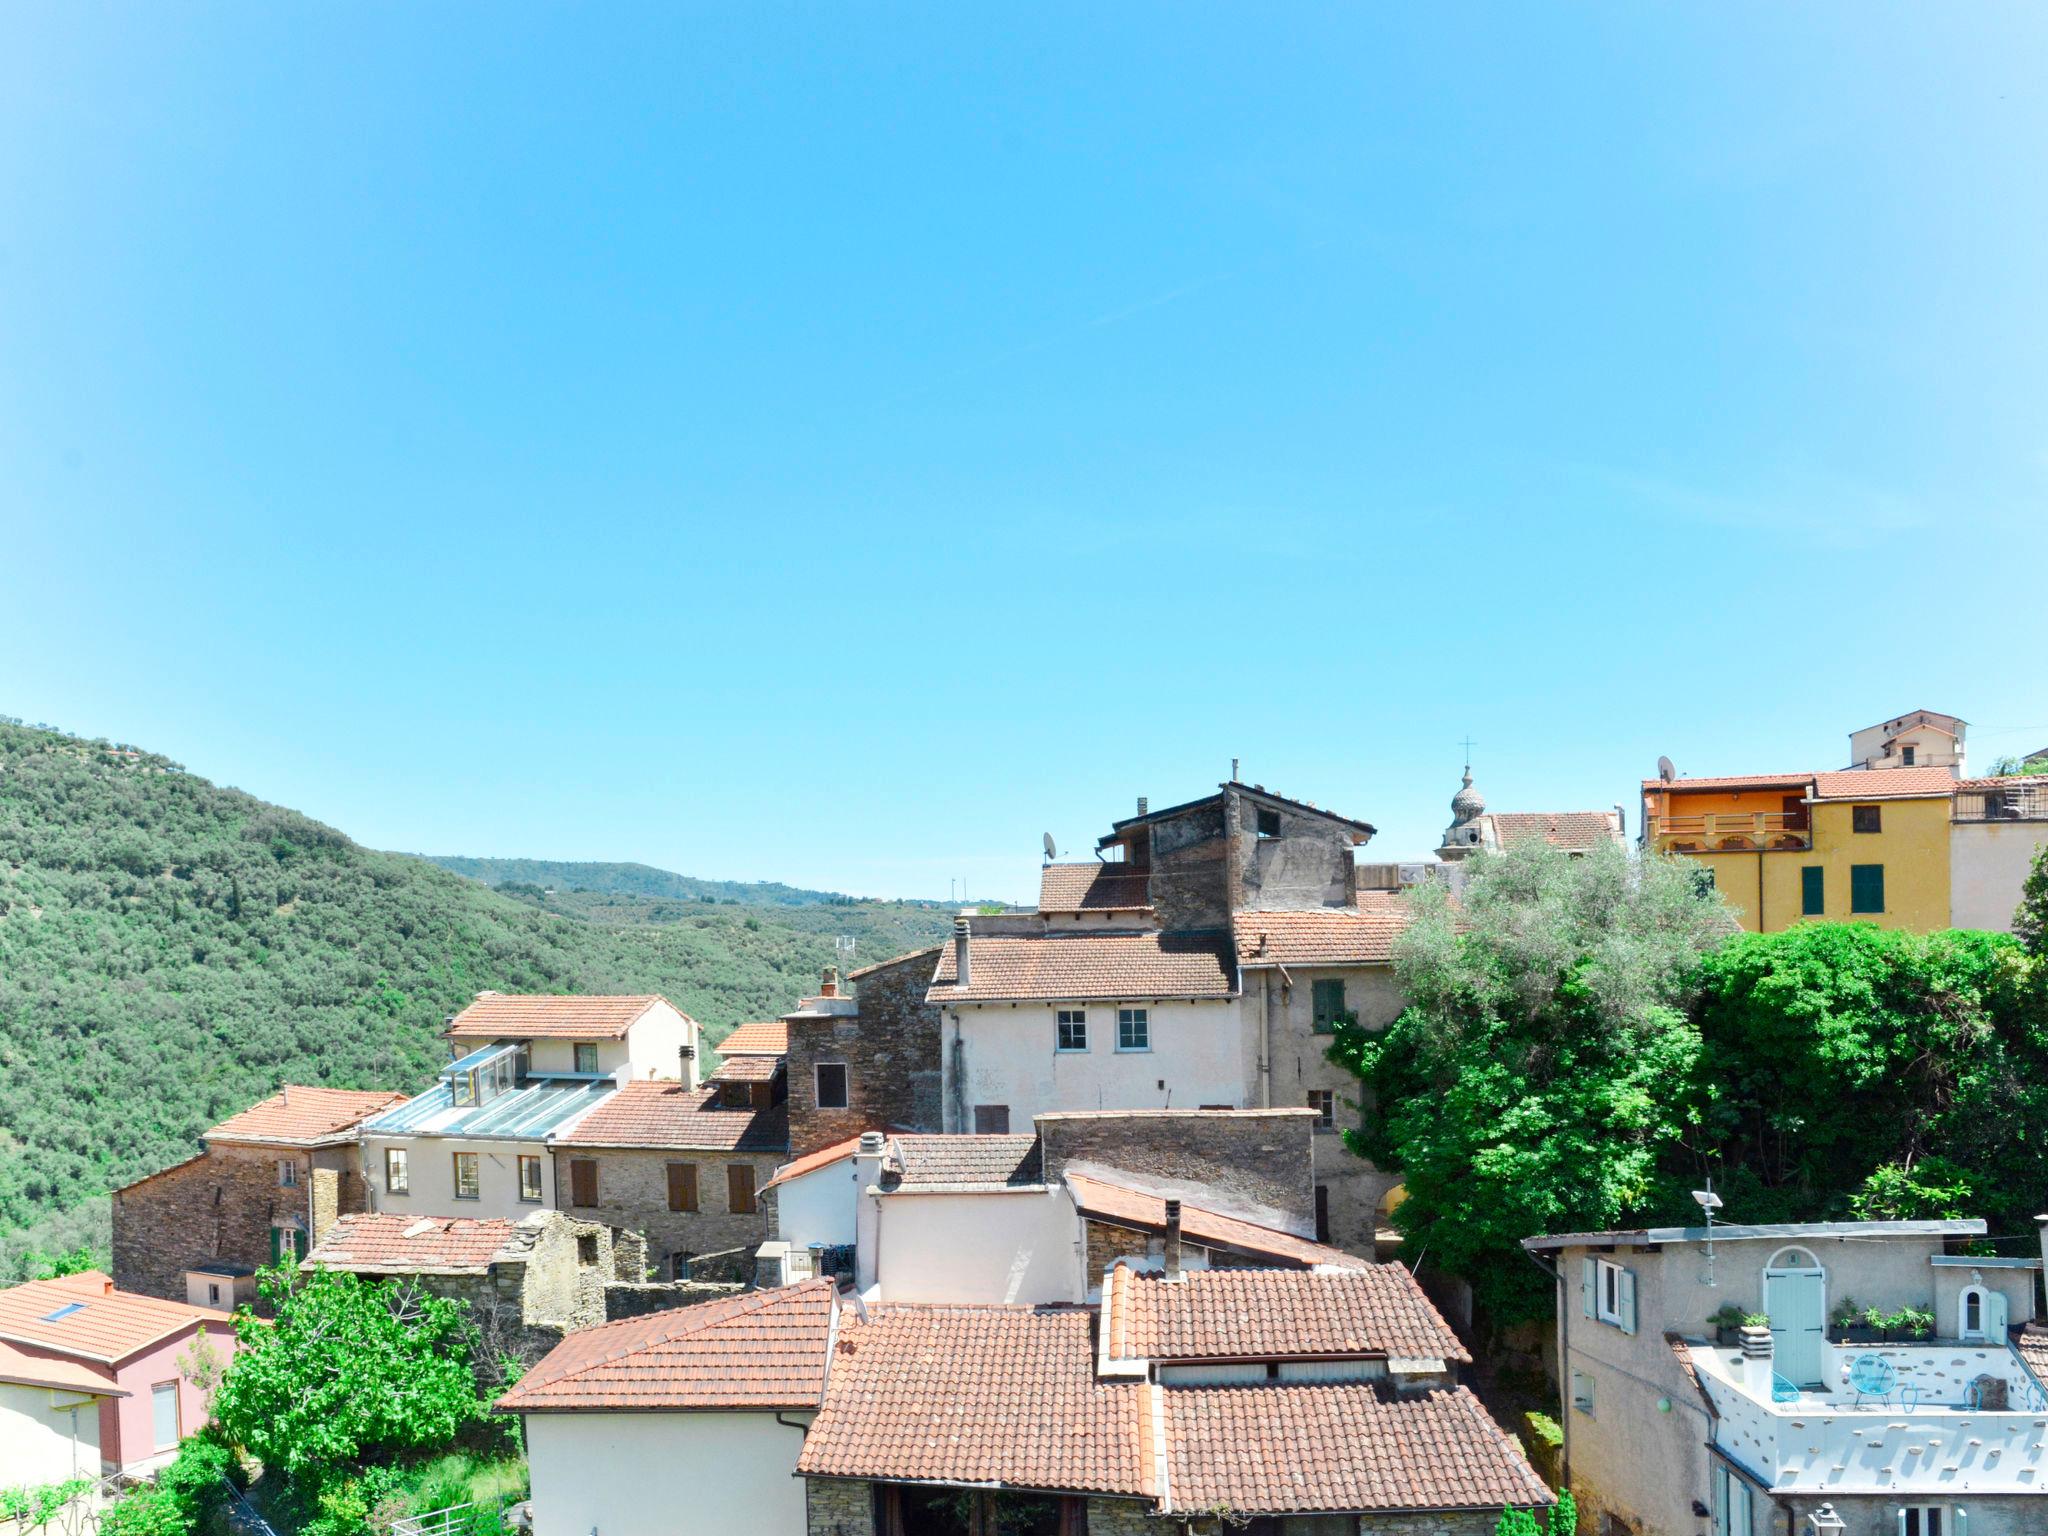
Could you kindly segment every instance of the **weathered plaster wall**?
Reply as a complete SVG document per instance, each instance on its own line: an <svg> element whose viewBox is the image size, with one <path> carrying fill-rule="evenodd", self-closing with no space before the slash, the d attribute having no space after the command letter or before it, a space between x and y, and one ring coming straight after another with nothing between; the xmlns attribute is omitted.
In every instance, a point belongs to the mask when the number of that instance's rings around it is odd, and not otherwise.
<svg viewBox="0 0 2048 1536"><path fill-rule="evenodd" d="M805 1483L792 1474L811 1413L790 1410L781 1424L771 1412L536 1413L525 1417L535 1536L677 1536L681 1533L762 1533L766 1536L791 1536L805 1529Z"/></svg>
<svg viewBox="0 0 2048 1536"><path fill-rule="evenodd" d="M1957 822L1951 826L1951 926L2009 933L2016 908L2036 851L2048 842L2048 822L2013 822Z"/></svg>

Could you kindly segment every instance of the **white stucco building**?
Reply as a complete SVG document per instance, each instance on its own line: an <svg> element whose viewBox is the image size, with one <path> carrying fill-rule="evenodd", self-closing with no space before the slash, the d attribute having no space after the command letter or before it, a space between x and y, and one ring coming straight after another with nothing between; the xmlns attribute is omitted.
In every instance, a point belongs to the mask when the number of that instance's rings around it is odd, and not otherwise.
<svg viewBox="0 0 2048 1536"><path fill-rule="evenodd" d="M2040 849L2048 844L2048 774L1962 780L1956 785L1950 829L1950 899L1952 926L2009 932L2025 880Z"/></svg>

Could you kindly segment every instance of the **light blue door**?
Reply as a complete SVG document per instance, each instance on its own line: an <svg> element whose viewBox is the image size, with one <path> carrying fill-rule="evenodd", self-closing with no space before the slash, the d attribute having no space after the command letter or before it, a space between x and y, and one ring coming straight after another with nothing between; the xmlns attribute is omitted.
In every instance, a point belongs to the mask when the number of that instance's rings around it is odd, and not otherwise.
<svg viewBox="0 0 2048 1536"><path fill-rule="evenodd" d="M1821 1271L1810 1270L1766 1271L1765 1298L1775 1350L1775 1372L1803 1388L1822 1385L1825 1314L1824 1298L1825 1280Z"/></svg>

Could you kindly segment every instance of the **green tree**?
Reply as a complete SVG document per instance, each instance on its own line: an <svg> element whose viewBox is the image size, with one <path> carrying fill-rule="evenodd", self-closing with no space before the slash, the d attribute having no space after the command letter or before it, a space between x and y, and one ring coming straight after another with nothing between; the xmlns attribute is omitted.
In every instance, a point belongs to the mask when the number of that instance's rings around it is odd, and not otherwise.
<svg viewBox="0 0 2048 1536"><path fill-rule="evenodd" d="M2048 961L2048 844L2036 850L2028 877L2023 884L2021 900L2014 917L2013 932L2037 960Z"/></svg>
<svg viewBox="0 0 2048 1536"><path fill-rule="evenodd" d="M1408 1196L1393 1218L1412 1257L1430 1257L1472 1282L1478 1299L1501 1324L1541 1315L1550 1304L1549 1286L1517 1249L1519 1238L1546 1231L1612 1226L1652 1202L1661 1160L1691 1128L1693 1111L1686 1092L1699 1052L1699 1034L1685 1012L1705 953L1734 927L1718 897L1700 887L1682 860L1638 859L1612 846L1577 859L1540 845L1469 861L1461 897L1434 883L1411 896L1413 919L1396 947L1395 968L1411 1004L1383 1033L1341 1024L1329 1055L1358 1074L1381 1113L1345 1136L1355 1151L1402 1173Z"/></svg>
<svg viewBox="0 0 2048 1536"><path fill-rule="evenodd" d="M224 1435L291 1480L317 1483L337 1469L388 1459L398 1453L443 1447L484 1414L470 1366L475 1330L461 1304L426 1293L411 1283L367 1281L353 1274L318 1271L301 1282L283 1267L263 1271L258 1284L276 1316L267 1324L244 1309L236 1319L239 1347L214 1395L213 1414Z"/></svg>
<svg viewBox="0 0 2048 1536"><path fill-rule="evenodd" d="M95 1260L92 1250L84 1245L56 1253L34 1250L24 1255L22 1262L24 1278L32 1280L51 1279L85 1272L94 1268Z"/></svg>

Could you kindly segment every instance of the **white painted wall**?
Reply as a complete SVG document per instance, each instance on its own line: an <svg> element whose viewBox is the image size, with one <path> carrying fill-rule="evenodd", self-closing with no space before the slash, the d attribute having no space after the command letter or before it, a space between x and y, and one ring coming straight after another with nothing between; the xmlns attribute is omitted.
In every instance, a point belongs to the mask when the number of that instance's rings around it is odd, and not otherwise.
<svg viewBox="0 0 2048 1536"><path fill-rule="evenodd" d="M700 1536L805 1536L804 1483L792 1474L804 1437L799 1429L778 1424L772 1412L669 1412L655 1413L553 1413L528 1415L525 1420L535 1536ZM809 1423L812 1413L791 1411L782 1416L793 1423Z"/></svg>
<svg viewBox="0 0 2048 1536"><path fill-rule="evenodd" d="M694 1088L699 1082L699 1058L693 1054L686 1067L679 1054L684 1044L702 1050L696 1024L665 1003L655 1005L633 1025L624 1039L596 1041L598 1072L621 1077L622 1081L651 1078L674 1079L682 1077ZM528 1069L537 1074L574 1072L574 1040L534 1039L527 1041Z"/></svg>
<svg viewBox="0 0 2048 1536"><path fill-rule="evenodd" d="M858 1185L852 1154L776 1186L776 1237L800 1248L816 1244L838 1246L854 1243Z"/></svg>
<svg viewBox="0 0 2048 1536"><path fill-rule="evenodd" d="M1143 1108L1198 1108L1205 1104L1246 1106L1254 1044L1240 1025L1236 1000L1143 1003L1150 1015L1151 1049L1129 1053L1116 1049L1118 1010L1122 1003L1066 1004L1087 1009L1090 1049L1072 1054L1055 1051L1057 1007L1050 1005L963 1005L947 1011L944 1029L947 1115L956 1102L952 1043L956 1017L964 1048L966 1122L948 1130L972 1130L975 1105L1008 1104L1011 1132L1028 1133L1033 1116L1043 1111Z"/></svg>
<svg viewBox="0 0 2048 1536"><path fill-rule="evenodd" d="M541 1142L416 1135L412 1136L366 1136L363 1141L364 1173L369 1185L372 1211L445 1217L503 1218L517 1221L536 1211L556 1206L553 1158ZM454 1152L478 1152L480 1199L470 1200L454 1198ZM409 1153L409 1192L395 1195L386 1188L386 1147L404 1147ZM518 1155L539 1156L541 1167L541 1198L538 1202L519 1199Z"/></svg>
<svg viewBox="0 0 2048 1536"><path fill-rule="evenodd" d="M992 1191L950 1195L900 1192L880 1196L877 1281L883 1302L932 1301L975 1303L1081 1302L1085 1294L1080 1219L1064 1187L1051 1190Z"/></svg>
<svg viewBox="0 0 2048 1536"><path fill-rule="evenodd" d="M1951 825L1951 923L1953 927L2008 932L2036 851L2048 841L2048 822L1956 822Z"/></svg>
<svg viewBox="0 0 2048 1536"><path fill-rule="evenodd" d="M101 1474L99 1399L18 1384L0 1382L0 1488L41 1485L65 1480L75 1475L97 1478Z"/></svg>

